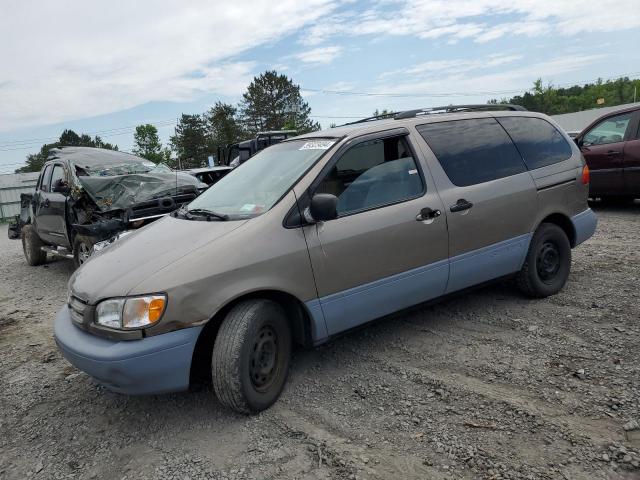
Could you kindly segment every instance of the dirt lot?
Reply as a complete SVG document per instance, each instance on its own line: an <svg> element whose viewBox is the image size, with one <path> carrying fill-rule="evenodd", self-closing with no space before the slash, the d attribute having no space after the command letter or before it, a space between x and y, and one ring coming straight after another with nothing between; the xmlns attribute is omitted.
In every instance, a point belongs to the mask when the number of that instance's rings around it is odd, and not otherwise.
<svg viewBox="0 0 640 480"><path fill-rule="evenodd" d="M6 225L0 231L0 478L194 479L199 478L232 479L259 478L286 479L350 478L355 479L533 478L574 479L640 479L640 414L640 290L640 204L623 208L598 208L600 223L596 236L575 251L569 286L559 295L542 301L527 300L508 284L489 287L377 323L316 350L296 352L288 385L277 405L254 418L236 415L222 408L210 390L154 397L128 397L108 392L68 364L58 352L51 335L54 315L64 301L72 263L54 259L42 267L27 267L19 243L6 239Z"/></svg>

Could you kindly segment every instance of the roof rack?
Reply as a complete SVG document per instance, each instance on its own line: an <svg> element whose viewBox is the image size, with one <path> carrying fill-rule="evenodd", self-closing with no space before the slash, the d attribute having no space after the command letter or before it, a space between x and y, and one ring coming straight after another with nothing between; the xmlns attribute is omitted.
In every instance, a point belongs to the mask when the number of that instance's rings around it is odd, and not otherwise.
<svg viewBox="0 0 640 480"><path fill-rule="evenodd" d="M388 113L365 118L352 122L347 123L344 125L350 125L391 118L397 120L411 118L421 115L444 113L496 110L525 111L527 109L519 105L509 104L470 104L466 105L452 105L411 110L392 113Z"/></svg>
<svg viewBox="0 0 640 480"><path fill-rule="evenodd" d="M463 112L476 111L497 110L526 111L526 109L520 105L506 104L470 104L468 105L453 105L412 110L405 111L397 113L393 118L397 120L400 119L412 118L421 115L440 113L448 113Z"/></svg>
<svg viewBox="0 0 640 480"><path fill-rule="evenodd" d="M343 125L350 125L354 124L363 123L384 119L393 118L398 114L397 112L393 112L391 113L387 113L361 119L356 121L346 123Z"/></svg>

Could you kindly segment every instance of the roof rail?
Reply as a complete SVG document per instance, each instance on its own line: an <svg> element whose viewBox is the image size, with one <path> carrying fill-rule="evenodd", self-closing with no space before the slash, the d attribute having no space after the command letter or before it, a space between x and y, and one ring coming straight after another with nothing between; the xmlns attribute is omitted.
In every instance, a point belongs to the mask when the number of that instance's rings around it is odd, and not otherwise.
<svg viewBox="0 0 640 480"><path fill-rule="evenodd" d="M395 112L391 112L393 113L387 113L361 119L356 121L346 123L343 125L350 125L369 122L372 121L391 118L395 118L395 116L399 113Z"/></svg>
<svg viewBox="0 0 640 480"><path fill-rule="evenodd" d="M412 110L405 111L396 113L393 118L397 120L409 118L413 118L419 115L424 115L436 113L449 113L475 111L496 110L525 111L527 110L520 105L508 104L470 104L468 105L453 105Z"/></svg>

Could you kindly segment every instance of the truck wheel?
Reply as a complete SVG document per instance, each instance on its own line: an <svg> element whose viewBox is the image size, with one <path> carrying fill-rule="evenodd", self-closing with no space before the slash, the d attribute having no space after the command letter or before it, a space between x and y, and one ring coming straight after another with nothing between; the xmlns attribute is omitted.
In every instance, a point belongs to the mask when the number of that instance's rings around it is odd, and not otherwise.
<svg viewBox="0 0 640 480"><path fill-rule="evenodd" d="M76 235L73 246L73 252L74 264L77 269L84 263L88 260L92 252L93 246L95 242L91 237L80 235Z"/></svg>
<svg viewBox="0 0 640 480"><path fill-rule="evenodd" d="M291 333L284 310L278 303L268 300L248 300L240 303L230 310L223 322L215 340L212 357L212 379L215 393L222 404L238 412L245 413L253 413L261 411L272 405L278 398L283 388L287 377L291 352Z"/></svg>
<svg viewBox="0 0 640 480"><path fill-rule="evenodd" d="M46 263L47 253L41 249L44 245L31 224L23 225L22 232L22 242L24 254L28 264L31 266L37 266Z"/></svg>
<svg viewBox="0 0 640 480"><path fill-rule="evenodd" d="M543 298L558 293L564 286L568 278L571 265L571 247L566 234L559 226L549 223L542 223L533 236L523 267L516 277L516 282L521 291L530 297Z"/></svg>

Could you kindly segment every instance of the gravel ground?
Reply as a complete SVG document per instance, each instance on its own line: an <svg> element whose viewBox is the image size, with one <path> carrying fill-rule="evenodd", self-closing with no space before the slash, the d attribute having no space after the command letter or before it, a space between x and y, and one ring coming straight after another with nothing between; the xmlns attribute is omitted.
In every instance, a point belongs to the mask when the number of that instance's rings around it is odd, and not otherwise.
<svg viewBox="0 0 640 480"><path fill-rule="evenodd" d="M64 301L71 262L51 259L44 267L27 267L19 242L6 239L6 225L0 232L0 479L57 478L144 479L150 478L275 479L447 479L451 478L520 479L640 479L640 334L638 288L640 277L640 203L624 208L597 208L601 224L595 237L574 251L572 274L564 292L544 300L526 300L509 284L491 286L450 300L387 319L314 350L296 352L288 385L276 406L254 417L239 416L221 407L211 391L147 397L129 397L111 393L69 365L58 352L51 335L54 315Z"/></svg>

